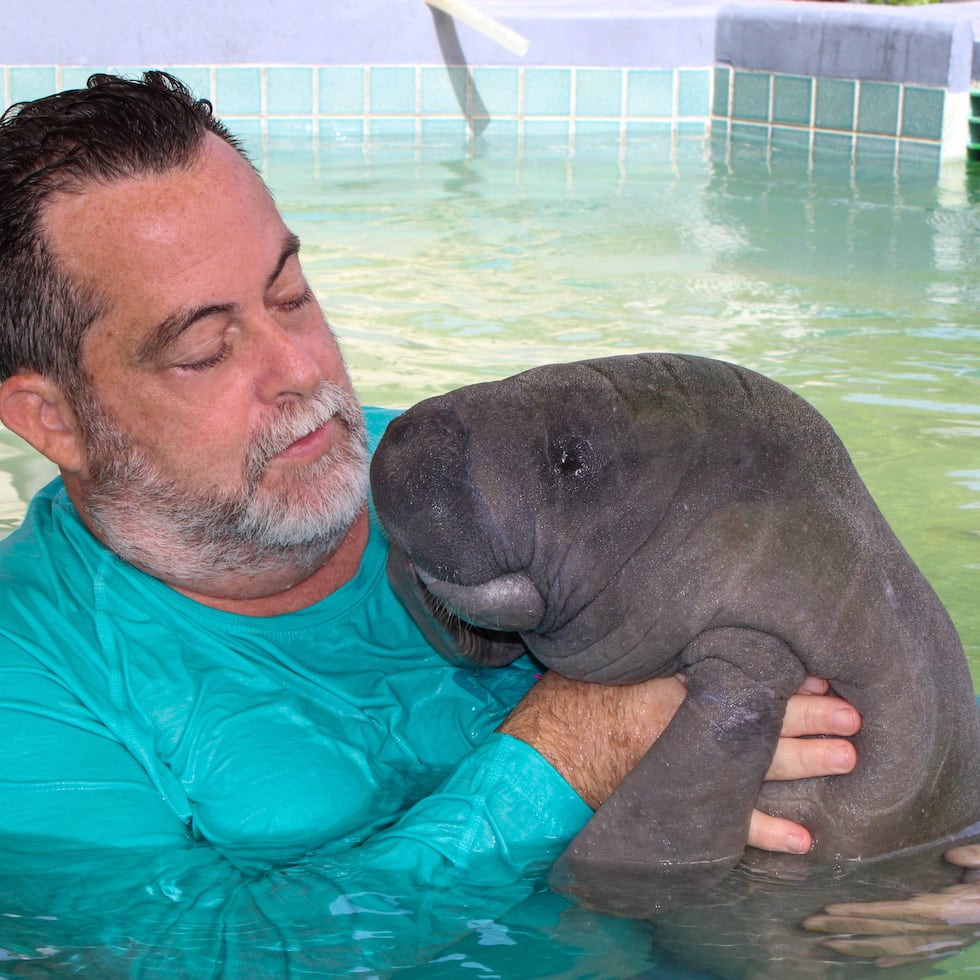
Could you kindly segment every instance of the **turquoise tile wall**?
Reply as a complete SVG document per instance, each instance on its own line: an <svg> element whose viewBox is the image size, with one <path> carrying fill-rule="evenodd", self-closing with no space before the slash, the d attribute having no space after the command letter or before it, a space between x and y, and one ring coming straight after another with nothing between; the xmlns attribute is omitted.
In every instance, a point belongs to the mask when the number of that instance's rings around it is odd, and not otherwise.
<svg viewBox="0 0 980 980"><path fill-rule="evenodd" d="M847 157L858 171L874 166L879 172L890 165L900 173L937 174L943 150L944 115L947 95L946 90L905 84L797 76L738 70L717 66L714 71L712 138L768 144L773 154L806 153L815 168L820 162ZM950 151L961 156L961 147L950 147Z"/></svg>
<svg viewBox="0 0 980 980"><path fill-rule="evenodd" d="M689 134L765 141L778 155L848 153L854 162L871 157L936 163L941 151L946 90L906 85L744 71L721 66L682 69L571 67L321 66L193 65L169 68L215 105L217 112L246 140L315 138L340 142L380 138L465 139L471 130L505 141L537 136L553 141L637 139ZM4 105L82 84L92 71L108 70L135 75L140 69L122 66L0 66L0 92Z"/></svg>
<svg viewBox="0 0 980 980"><path fill-rule="evenodd" d="M413 117L416 113L418 97L418 70L413 67L382 66L371 69L369 77L369 115Z"/></svg>
<svg viewBox="0 0 980 980"><path fill-rule="evenodd" d="M284 67L271 67L266 71L267 105L267 113L276 115L289 114L301 115L310 112L314 87L314 73L312 67Z"/></svg>
<svg viewBox="0 0 980 980"><path fill-rule="evenodd" d="M220 66L214 69L212 97L217 113L221 116L249 115L254 111L252 107L263 104L263 72L257 67Z"/></svg>
<svg viewBox="0 0 980 980"><path fill-rule="evenodd" d="M623 89L621 73L600 68L593 69L579 69L576 74L575 104L574 109L576 116L582 116L619 118L623 111Z"/></svg>
<svg viewBox="0 0 980 980"><path fill-rule="evenodd" d="M773 77L772 100L772 119L782 124L810 127L813 113L813 91L815 79L808 77L777 75Z"/></svg>
<svg viewBox="0 0 980 980"><path fill-rule="evenodd" d="M770 122L772 75L767 73L735 72L732 88L731 117L741 121Z"/></svg>
<svg viewBox="0 0 980 980"><path fill-rule="evenodd" d="M852 80L830 79L819 79L817 82L814 125L818 129L852 131L855 126L856 93L857 83Z"/></svg>
<svg viewBox="0 0 980 980"><path fill-rule="evenodd" d="M472 91L479 94L480 105L473 108L479 116L495 118L516 118L519 114L521 102L521 82L519 73L511 68L495 67L476 68L472 69L473 86Z"/></svg>
<svg viewBox="0 0 980 980"><path fill-rule="evenodd" d="M902 105L901 132L904 137L938 141L942 139L943 129L943 114L945 91L938 89L926 89L906 86Z"/></svg>
<svg viewBox="0 0 980 980"><path fill-rule="evenodd" d="M542 68L526 68L523 74L524 86L523 109L525 116L534 116L569 117L572 109L572 70L563 68Z"/></svg>
<svg viewBox="0 0 980 980"><path fill-rule="evenodd" d="M316 77L310 99L309 113L312 117L315 108L318 114L333 116L343 114L362 116L366 108L365 94L367 90L367 71L361 67L331 67L320 67L316 72Z"/></svg>
<svg viewBox="0 0 980 980"><path fill-rule="evenodd" d="M670 118L673 111L674 85L674 76L672 71L665 69L652 69L647 71L630 73L627 82L627 116L632 117L658 117Z"/></svg>
<svg viewBox="0 0 980 980"><path fill-rule="evenodd" d="M857 128L860 133L897 136L899 124L899 109L902 91L902 86L893 83L877 82L865 82L860 85L858 104L858 121Z"/></svg>
<svg viewBox="0 0 980 980"><path fill-rule="evenodd" d="M15 66L7 69L5 81L10 102L32 99L50 92L58 87L56 69L52 67L39 67L31 66L21 67Z"/></svg>
<svg viewBox="0 0 980 980"><path fill-rule="evenodd" d="M551 138L622 136L635 123L640 131L677 131L680 123L703 135L707 130L713 89L711 68L657 69L536 67L356 66L290 66L222 65L214 66L173 66L168 69L214 103L217 113L243 136L289 137L298 132L315 133L321 140L430 134L465 135L467 117L481 130L491 123L495 134L541 135ZM6 66L2 71L0 94L6 104L83 84L92 71L108 70L137 75L139 68L58 66L30 67Z"/></svg>
<svg viewBox="0 0 980 980"><path fill-rule="evenodd" d="M702 115L711 104L712 96L713 72L705 69L679 69L677 73L676 89L677 99L676 115L681 119L694 117Z"/></svg>

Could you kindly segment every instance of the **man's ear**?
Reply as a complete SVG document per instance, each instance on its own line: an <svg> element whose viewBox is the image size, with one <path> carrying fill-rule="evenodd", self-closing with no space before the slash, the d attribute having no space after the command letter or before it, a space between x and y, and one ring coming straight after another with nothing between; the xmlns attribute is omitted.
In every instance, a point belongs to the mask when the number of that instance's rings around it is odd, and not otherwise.
<svg viewBox="0 0 980 980"><path fill-rule="evenodd" d="M45 376L35 373L19 373L10 377L0 385L0 422L21 437L39 452L65 471L78 472L83 468L85 453L76 417L59 386Z"/></svg>

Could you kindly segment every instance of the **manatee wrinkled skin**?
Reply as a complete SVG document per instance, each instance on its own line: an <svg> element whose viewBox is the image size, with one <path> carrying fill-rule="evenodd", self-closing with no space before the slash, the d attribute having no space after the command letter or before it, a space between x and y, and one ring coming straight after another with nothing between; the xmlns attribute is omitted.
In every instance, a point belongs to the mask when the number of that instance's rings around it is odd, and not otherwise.
<svg viewBox="0 0 980 980"><path fill-rule="evenodd" d="M980 721L962 646L945 609L880 513L830 424L804 400L769 378L724 362L682 355L644 354L540 367L501 381L473 385L420 403L392 422L371 463L376 513L392 539L391 580L434 644L448 656L486 665L506 664L528 649L546 667L576 679L617 685L684 671L689 694L663 735L574 840L553 871L553 883L587 905L614 914L649 917L692 900L742 861L779 873L866 858L952 837L980 817ZM853 774L764 785L787 700L807 673L823 677L863 714ZM750 814L758 796L763 809L806 825L816 842L806 857L768 856L745 847Z"/></svg>

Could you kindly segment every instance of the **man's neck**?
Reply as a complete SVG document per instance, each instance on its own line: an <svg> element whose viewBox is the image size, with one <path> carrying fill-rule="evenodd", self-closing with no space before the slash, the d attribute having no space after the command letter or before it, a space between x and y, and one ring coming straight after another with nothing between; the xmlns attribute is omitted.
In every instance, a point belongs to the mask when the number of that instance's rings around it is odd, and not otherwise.
<svg viewBox="0 0 980 980"><path fill-rule="evenodd" d="M242 615L257 616L272 616L296 611L314 604L334 592L353 578L359 567L369 536L369 518L365 507L340 545L325 563L308 576L268 595L240 598L230 594L216 596L191 589L174 586L176 591L206 606ZM250 582L250 591L254 589L254 582ZM227 594L234 589L226 589Z"/></svg>
<svg viewBox="0 0 980 980"><path fill-rule="evenodd" d="M232 570L216 571L197 582L186 579L181 583L146 566L143 570L161 580L180 593L206 606L243 615L270 616L296 611L316 603L341 587L356 574L369 538L368 508L366 503L339 545L320 566L310 572L308 568L292 563L286 555L281 564L239 573ZM61 475L70 499L83 521L96 538L104 541L87 513L84 494L80 479L76 473L62 470Z"/></svg>

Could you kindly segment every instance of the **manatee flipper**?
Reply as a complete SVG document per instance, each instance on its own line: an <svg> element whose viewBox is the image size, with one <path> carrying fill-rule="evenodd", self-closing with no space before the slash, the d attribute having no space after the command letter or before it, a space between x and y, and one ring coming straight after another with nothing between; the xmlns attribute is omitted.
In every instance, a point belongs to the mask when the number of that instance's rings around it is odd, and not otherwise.
<svg viewBox="0 0 980 980"><path fill-rule="evenodd" d="M745 850L751 813L777 744L787 700L803 680L805 672L786 644L773 636L752 630L728 628L703 632L684 650L689 693L663 734L577 836L555 865L551 885L573 896L579 903L613 914L646 919L691 900L738 864Z"/></svg>
<svg viewBox="0 0 980 980"><path fill-rule="evenodd" d="M393 590L432 647L449 662L457 666L502 666L510 663L528 651L519 635L474 627L448 612L425 588L421 582L412 563L404 551L392 542L386 566L387 575Z"/></svg>

